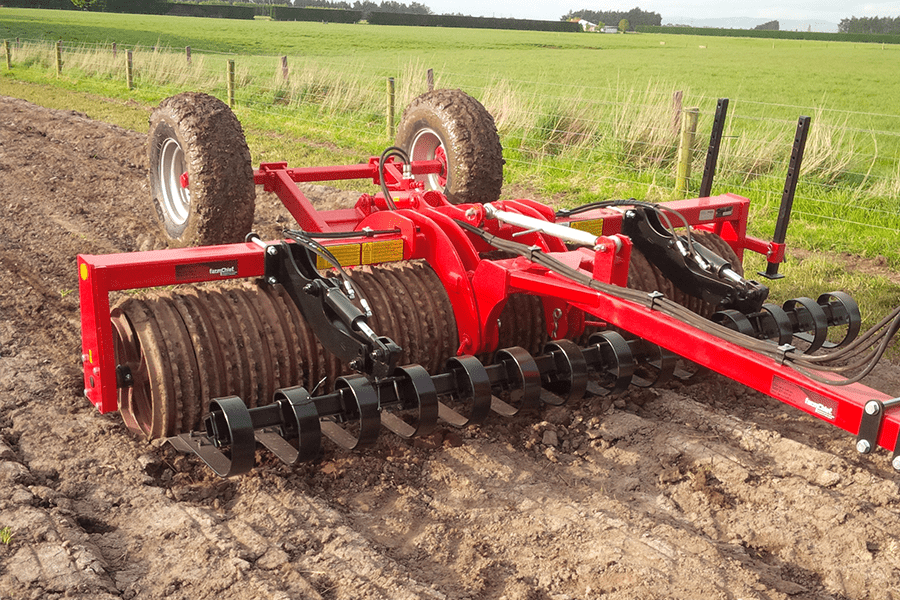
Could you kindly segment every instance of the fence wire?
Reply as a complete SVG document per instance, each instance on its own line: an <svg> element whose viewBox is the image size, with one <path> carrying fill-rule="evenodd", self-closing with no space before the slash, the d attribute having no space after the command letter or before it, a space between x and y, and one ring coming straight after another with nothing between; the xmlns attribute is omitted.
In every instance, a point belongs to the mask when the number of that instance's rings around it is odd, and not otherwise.
<svg viewBox="0 0 900 600"><path fill-rule="evenodd" d="M615 85L585 86L549 82L477 77L471 74L448 71L434 73L435 88L459 88L479 99L494 117L503 142L508 171L528 181L529 174L546 173L555 177L563 191L587 187L601 194L621 189L661 200L674 189L678 144L682 141L681 122L687 107L697 107L699 123L692 144L690 193L700 186L717 99L652 84L643 89L623 89ZM134 87L158 90L161 97L186 90L204 91L228 100L225 63L235 61L234 99L237 106L255 113L288 115L303 122L306 129L336 140L356 140L363 146L391 143L387 128L385 79L394 78L398 120L403 106L426 89L426 67L420 64L364 66L351 58L314 59L310 57L240 56L194 48L182 49L27 39L8 40L8 59L12 65L60 71L68 76L124 81L125 54L132 56ZM774 209L781 195L798 119L803 114L813 118L795 203L795 216L816 222L835 223L892 232L900 231L900 115L762 102L731 98L712 193L732 192L760 201L764 210Z"/></svg>

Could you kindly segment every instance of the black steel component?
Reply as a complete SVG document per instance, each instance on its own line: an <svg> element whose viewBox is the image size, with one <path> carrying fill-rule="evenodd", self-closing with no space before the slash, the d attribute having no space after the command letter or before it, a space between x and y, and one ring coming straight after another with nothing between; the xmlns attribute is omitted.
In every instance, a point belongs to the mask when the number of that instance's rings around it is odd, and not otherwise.
<svg viewBox="0 0 900 600"><path fill-rule="evenodd" d="M675 353L640 338L627 342L632 349L632 355L639 357L631 383L639 387L647 388L661 385L669 381L674 374L678 357Z"/></svg>
<svg viewBox="0 0 900 600"><path fill-rule="evenodd" d="M691 244L677 237L661 223L659 211L634 206L625 213L622 223L622 232L629 236L634 246L680 290L686 294L700 297L713 306L748 313L757 312L768 295L769 289L752 280L745 280L736 273L728 262L696 241Z"/></svg>
<svg viewBox="0 0 900 600"><path fill-rule="evenodd" d="M844 292L834 291L821 294L816 301L825 311L829 326L847 325L847 331L843 339L836 343L825 342L823 347L828 348L842 347L855 339L859 333L861 326L861 316L858 304L853 298Z"/></svg>
<svg viewBox="0 0 900 600"><path fill-rule="evenodd" d="M588 377L587 362L581 349L572 340L562 339L547 343L544 347L543 354L552 356L554 367L543 374L543 388L551 392L554 396L546 395L541 396L544 403L554 405L562 405L568 401L583 397L587 387Z"/></svg>
<svg viewBox="0 0 900 600"><path fill-rule="evenodd" d="M430 434L435 429L439 413L437 394L434 382L426 370L422 366L414 364L396 368L393 379L395 396L400 402L403 409L417 408L418 414L415 427L410 425L396 415L385 411L381 411L381 424L391 431L404 438Z"/></svg>
<svg viewBox="0 0 900 600"><path fill-rule="evenodd" d="M492 397L491 408L494 412L507 416L514 416L527 409L539 407L541 399L541 373L535 361L534 357L523 348L517 346L497 351L495 360L498 365L502 365L501 378L497 383L499 388L509 392L509 403L495 396Z"/></svg>
<svg viewBox="0 0 900 600"><path fill-rule="evenodd" d="M308 248L298 243L283 243L266 247L265 280L269 283L281 283L298 308L324 348L355 370L379 378L388 377L395 368L402 349L388 338L376 335L369 327L366 314L354 305L341 285L342 279L338 277L323 278L316 269L315 254Z"/></svg>
<svg viewBox="0 0 900 600"><path fill-rule="evenodd" d="M618 394L624 392L631 383L637 365L631 348L628 343L619 333L612 331L596 333L590 336L589 341L590 347L584 350L585 355L589 365L599 373L610 376L611 380L605 389L590 385L587 388L596 395Z"/></svg>
<svg viewBox="0 0 900 600"><path fill-rule="evenodd" d="M763 305L761 312L768 316L759 320L759 326L757 327L758 337L775 341L779 345L789 344L792 340L793 336L793 326L790 318L784 309L774 304L767 303Z"/></svg>
<svg viewBox="0 0 900 600"><path fill-rule="evenodd" d="M471 402L471 407L466 418L445 404L439 402L439 417L445 421L457 427L463 427L470 424L479 424L483 422L491 410L492 393L490 379L484 366L479 360L472 356L450 357L447 363L447 372L452 377L451 381L453 385L452 392L448 390L447 395L454 395L460 402Z"/></svg>
<svg viewBox="0 0 900 600"><path fill-rule="evenodd" d="M789 314L793 313L796 318L796 324L794 336L810 344L806 352L812 353L822 347L826 340L828 327L828 319L823 308L818 303L807 297L800 297L786 301L783 305L783 309Z"/></svg>
<svg viewBox="0 0 900 600"><path fill-rule="evenodd" d="M206 420L206 434L190 433L183 434L167 439L179 451L196 453L219 477L229 477L245 473L252 469L255 463L255 451L256 445L253 422L249 411L241 399L235 396L211 400L209 408L210 412ZM228 454L219 449L226 446L230 448Z"/></svg>
<svg viewBox="0 0 900 600"><path fill-rule="evenodd" d="M116 366L116 378L117 388L122 389L120 388L132 387L134 384L134 378L131 369L126 365L120 364Z"/></svg>
<svg viewBox="0 0 900 600"><path fill-rule="evenodd" d="M355 421L356 432L352 433L345 429L334 420L322 420L321 425L322 431L327 437L340 446L349 450L373 446L380 432L379 401L379 391L367 377L360 375L337 378L334 390L342 392L341 396L344 403L341 413L337 415L341 420L349 422ZM351 400L355 401L353 405L349 404Z"/></svg>
<svg viewBox="0 0 900 600"><path fill-rule="evenodd" d="M792 207L800 172L811 120L809 116L801 116L798 122L781 202L773 236L773 242L777 244L784 244L786 237L787 228L789 224ZM760 275L769 279L777 279L785 277L778 273L780 262L768 262L766 272L759 272Z"/></svg>
<svg viewBox="0 0 900 600"><path fill-rule="evenodd" d="M710 196L714 176L717 165L722 136L726 120L729 98L720 98L718 101L710 138L707 154L703 177L701 183L699 194L701 198Z"/></svg>
<svg viewBox="0 0 900 600"><path fill-rule="evenodd" d="M739 311L729 310L720 311L713 314L711 318L712 321L742 334L755 337L756 333L752 324L748 317Z"/></svg>
<svg viewBox="0 0 900 600"><path fill-rule="evenodd" d="M285 463L293 464L297 462L314 460L321 455L321 429L318 411L315 403L305 389L298 387L280 389L275 392L273 407L277 407L280 423L273 427L256 431L256 440L263 445Z"/></svg>

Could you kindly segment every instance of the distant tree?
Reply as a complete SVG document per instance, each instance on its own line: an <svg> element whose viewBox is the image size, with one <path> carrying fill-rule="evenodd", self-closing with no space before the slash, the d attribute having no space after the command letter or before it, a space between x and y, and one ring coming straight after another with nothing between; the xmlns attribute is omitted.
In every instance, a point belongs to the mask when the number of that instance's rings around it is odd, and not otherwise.
<svg viewBox="0 0 900 600"><path fill-rule="evenodd" d="M754 30L779 31L779 25L779 21L774 20L759 25L754 28Z"/></svg>
<svg viewBox="0 0 900 600"><path fill-rule="evenodd" d="M618 28L620 32L624 32L628 31L630 27L629 22L627 19L623 18L619 22Z"/></svg>
<svg viewBox="0 0 900 600"><path fill-rule="evenodd" d="M886 34L900 34L900 17L854 17L842 19L839 24L839 33Z"/></svg>
<svg viewBox="0 0 900 600"><path fill-rule="evenodd" d="M102 0L71 0L74 6L78 8L83 10L87 10Z"/></svg>
<svg viewBox="0 0 900 600"><path fill-rule="evenodd" d="M660 26L662 23L662 16L658 13L644 11L639 8L634 8L627 12L611 11L594 11L585 9L577 11L571 11L559 19L562 21L568 21L572 19L583 19L593 23L606 23L611 25L618 23L623 19L628 20L630 30L634 30L643 26Z"/></svg>

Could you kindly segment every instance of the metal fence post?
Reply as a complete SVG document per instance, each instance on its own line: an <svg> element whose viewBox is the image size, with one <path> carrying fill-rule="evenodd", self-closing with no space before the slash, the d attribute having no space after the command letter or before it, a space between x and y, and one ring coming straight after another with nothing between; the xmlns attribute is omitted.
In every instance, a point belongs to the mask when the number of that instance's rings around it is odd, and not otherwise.
<svg viewBox="0 0 900 600"><path fill-rule="evenodd" d="M387 136L390 140L394 135L394 124L395 102L395 81L393 77L389 77L387 81Z"/></svg>
<svg viewBox="0 0 900 600"><path fill-rule="evenodd" d="M690 108L684 110L684 114L681 122L681 130L676 171L676 181L675 194L678 199L684 197L688 190L691 172L692 154L693 143L696 131L699 113L699 108Z"/></svg>

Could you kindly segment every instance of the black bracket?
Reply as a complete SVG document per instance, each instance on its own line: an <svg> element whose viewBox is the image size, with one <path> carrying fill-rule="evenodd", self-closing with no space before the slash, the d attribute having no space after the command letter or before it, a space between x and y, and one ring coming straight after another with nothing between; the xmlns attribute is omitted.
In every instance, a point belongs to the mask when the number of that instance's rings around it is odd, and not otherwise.
<svg viewBox="0 0 900 600"><path fill-rule="evenodd" d="M900 406L900 398L896 398L882 402L878 400L869 400L865 404L858 434L856 448L861 454L867 454L874 450L883 424L886 411L896 406ZM898 438L895 444L892 459L892 466L895 470L900 471L900 430L898 430Z"/></svg>
<svg viewBox="0 0 900 600"><path fill-rule="evenodd" d="M769 289L754 281L740 278L727 261L695 240L691 243L694 254L687 255L686 245L662 224L658 212L641 207L628 208L622 220L622 232L630 238L634 246L680 290L689 295L698 296L716 307L735 309L745 313L757 312L767 298ZM701 267L701 260L707 264ZM680 242L685 249L678 247Z"/></svg>
<svg viewBox="0 0 900 600"><path fill-rule="evenodd" d="M265 251L265 281L272 285L280 283L298 307L307 323L311 327L322 346L356 371L378 378L390 376L396 368L402 349L389 338L377 335L368 324L368 315L354 304L351 296L356 295L352 288L345 285L342 277L323 277L317 270L314 252L300 243L283 242L277 245L268 245Z"/></svg>

